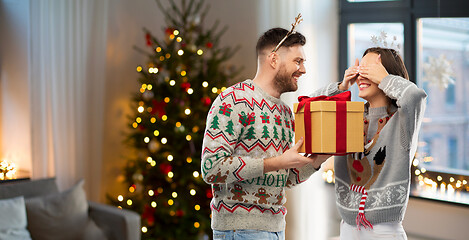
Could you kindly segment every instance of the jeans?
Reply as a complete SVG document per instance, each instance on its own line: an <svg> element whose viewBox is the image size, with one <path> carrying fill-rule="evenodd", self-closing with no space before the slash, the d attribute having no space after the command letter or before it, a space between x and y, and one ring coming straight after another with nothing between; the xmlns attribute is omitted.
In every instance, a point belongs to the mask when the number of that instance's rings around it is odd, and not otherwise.
<svg viewBox="0 0 469 240"><path fill-rule="evenodd" d="M373 229L365 229L362 225L361 230L357 230L357 226L353 226L346 223L342 220L340 227L340 240L373 240L377 239L384 240L407 240L407 237L402 225L402 223L384 223L373 225Z"/></svg>
<svg viewBox="0 0 469 240"><path fill-rule="evenodd" d="M272 232L256 230L247 230L241 229L243 230L233 230L223 231L213 230L213 234L214 240L285 240L285 233L284 231L276 232Z"/></svg>

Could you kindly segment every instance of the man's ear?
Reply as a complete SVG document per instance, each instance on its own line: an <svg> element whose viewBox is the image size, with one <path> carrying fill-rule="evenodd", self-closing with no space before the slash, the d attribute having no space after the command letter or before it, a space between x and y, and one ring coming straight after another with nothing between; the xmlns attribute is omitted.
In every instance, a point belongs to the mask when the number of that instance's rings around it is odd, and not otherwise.
<svg viewBox="0 0 469 240"><path fill-rule="evenodd" d="M276 69L278 64L279 64L280 59L278 58L280 57L278 53L277 52L273 52L269 54L268 59L269 66L273 68L274 69Z"/></svg>

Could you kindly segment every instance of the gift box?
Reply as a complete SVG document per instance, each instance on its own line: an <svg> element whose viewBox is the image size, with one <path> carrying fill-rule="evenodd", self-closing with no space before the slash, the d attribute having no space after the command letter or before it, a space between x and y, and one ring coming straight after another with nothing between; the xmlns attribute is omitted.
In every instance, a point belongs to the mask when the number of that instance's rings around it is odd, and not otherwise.
<svg viewBox="0 0 469 240"><path fill-rule="evenodd" d="M364 110L364 102L354 102L350 101L350 92L345 92L331 97L321 96L312 98L304 97L299 97L300 103L294 104L295 122L295 142L304 136L304 142L299 151L305 153L320 153L338 155L355 152L363 152L364 148L363 114Z"/></svg>

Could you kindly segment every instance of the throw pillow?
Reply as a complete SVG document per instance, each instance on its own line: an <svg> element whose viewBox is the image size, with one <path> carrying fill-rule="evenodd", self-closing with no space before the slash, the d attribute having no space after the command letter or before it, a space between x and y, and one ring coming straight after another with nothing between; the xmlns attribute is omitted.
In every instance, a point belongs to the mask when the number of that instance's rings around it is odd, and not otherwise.
<svg viewBox="0 0 469 240"><path fill-rule="evenodd" d="M27 229L27 220L24 199L22 196L10 199L0 200L0 239L23 240L31 240L31 236Z"/></svg>
<svg viewBox="0 0 469 240"><path fill-rule="evenodd" d="M68 239L72 240L91 239L90 236L95 236L94 239L105 239L104 235L100 229L96 227L88 215L88 204L86 199L86 195L83 189L84 180L80 180L77 184L70 189L60 193L56 193L44 196L31 198L26 200L26 206L28 221L28 228L33 239L40 239L57 240Z"/></svg>

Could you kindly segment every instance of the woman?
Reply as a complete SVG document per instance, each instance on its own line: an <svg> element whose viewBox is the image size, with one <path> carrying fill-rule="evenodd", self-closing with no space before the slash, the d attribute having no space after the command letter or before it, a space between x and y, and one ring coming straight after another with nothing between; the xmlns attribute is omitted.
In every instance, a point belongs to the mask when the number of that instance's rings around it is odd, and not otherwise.
<svg viewBox="0 0 469 240"><path fill-rule="evenodd" d="M425 109L426 93L409 80L407 71L401 58L395 50L383 48L371 48L366 50L360 63L356 60L355 65L346 70L342 83L334 83L319 91L314 95L334 95L347 90L354 84L358 85L360 97L366 100L364 118L364 152L336 157L334 166L335 170L335 186L338 210L342 218L340 238L344 240L353 239L407 239L402 223L408 201L410 182L410 169L412 160L416 151L418 135Z"/></svg>

